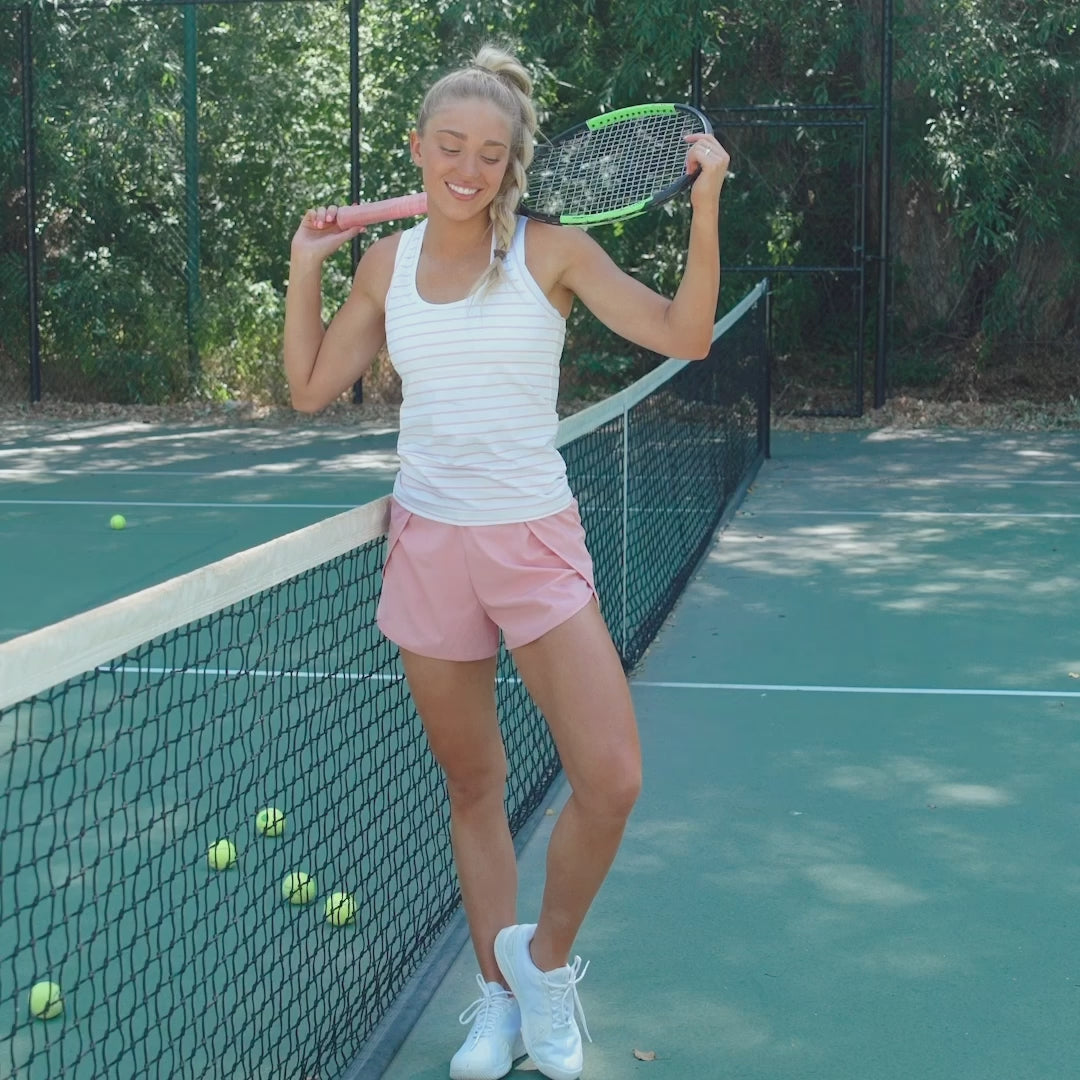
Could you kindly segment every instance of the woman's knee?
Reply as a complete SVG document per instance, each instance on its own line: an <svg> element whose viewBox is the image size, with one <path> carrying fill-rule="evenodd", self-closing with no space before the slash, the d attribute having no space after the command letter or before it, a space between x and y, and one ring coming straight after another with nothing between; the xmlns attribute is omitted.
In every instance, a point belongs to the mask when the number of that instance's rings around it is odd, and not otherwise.
<svg viewBox="0 0 1080 1080"><path fill-rule="evenodd" d="M497 759L485 762L478 761L444 764L443 768L447 793L453 811L466 812L482 808L500 807L504 805L507 776L506 758L501 756Z"/></svg>
<svg viewBox="0 0 1080 1080"><path fill-rule="evenodd" d="M640 755L627 753L618 757L609 757L598 764L588 777L574 787L574 794L592 816L613 821L625 821L629 816L642 790L642 769Z"/></svg>

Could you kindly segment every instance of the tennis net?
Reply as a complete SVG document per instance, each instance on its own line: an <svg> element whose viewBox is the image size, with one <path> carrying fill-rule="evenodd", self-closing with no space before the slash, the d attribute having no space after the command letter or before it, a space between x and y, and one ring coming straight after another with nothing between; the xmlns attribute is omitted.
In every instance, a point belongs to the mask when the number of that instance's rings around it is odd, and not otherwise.
<svg viewBox="0 0 1080 1080"><path fill-rule="evenodd" d="M353 1074L371 1038L457 914L460 899L450 853L446 799L407 692L396 652L374 626L389 501L382 499L0 646L0 1076L81 1080L208 1077L325 1080ZM735 506L768 449L768 296L764 281L716 326L710 358L699 363L668 361L630 388L562 422L559 439L595 563L602 609L627 670L637 664L711 540L721 517ZM497 694L510 774L506 806L515 835L528 822L559 772L557 753L505 650L499 660ZM52 1020L32 1017L31 987L54 982L63 1006ZM327 921L324 904L335 891L354 897L356 917L342 927ZM296 870L314 878L314 901L289 904L281 885ZM255 821L268 806L286 815L280 836L262 835ZM223 838L235 845L235 863L212 869L207 849Z"/></svg>

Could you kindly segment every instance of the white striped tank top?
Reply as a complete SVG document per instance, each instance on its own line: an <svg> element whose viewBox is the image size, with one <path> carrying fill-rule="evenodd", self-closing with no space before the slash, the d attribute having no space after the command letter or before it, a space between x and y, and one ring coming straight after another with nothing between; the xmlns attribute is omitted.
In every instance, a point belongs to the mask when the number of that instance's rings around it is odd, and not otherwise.
<svg viewBox="0 0 1080 1080"><path fill-rule="evenodd" d="M391 362L401 377L403 394L398 445L400 464L393 496L407 511L445 523L472 525L527 521L560 512L572 502L564 461L554 445L558 426L556 406L566 321L551 304L525 266L525 219L520 217L501 281L484 295L438 305L421 299L416 286L417 266L427 220L401 234L386 303L386 337Z"/></svg>

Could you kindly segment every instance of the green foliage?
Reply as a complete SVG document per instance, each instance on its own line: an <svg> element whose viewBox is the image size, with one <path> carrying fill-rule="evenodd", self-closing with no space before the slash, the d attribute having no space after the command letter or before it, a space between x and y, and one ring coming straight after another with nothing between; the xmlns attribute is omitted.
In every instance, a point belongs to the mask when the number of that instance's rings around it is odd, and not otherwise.
<svg viewBox="0 0 1080 1080"><path fill-rule="evenodd" d="M235 357L234 387L243 388L253 351L277 355L291 230L309 204L348 195L348 34L340 7L327 3L234 5L197 8L197 108L191 111L185 91L184 12L178 7L118 7L48 11L36 16L35 53L37 211L40 224L42 336L50 392L67 397L156 402L203 392L203 379L190 362L189 335L216 371L227 352ZM198 187L193 220L188 216L184 137L191 123L198 129ZM185 273L192 259L198 267L197 303L190 308ZM0 144L10 137L12 119L0 119ZM341 273L332 278L338 302L345 295Z"/></svg>
<svg viewBox="0 0 1080 1080"><path fill-rule="evenodd" d="M1057 237L1080 258L1080 200L1075 179L1080 163L1080 135L1067 133L1080 103L1080 11L1073 0L927 0L898 24L898 72L912 87L902 107L898 141L907 172L930 177L956 236L962 241L963 275L983 284L971 297L970 313L986 330L996 334L1022 330L1023 317L1016 302L1020 280L1009 263L1020 247Z"/></svg>
<svg viewBox="0 0 1080 1080"><path fill-rule="evenodd" d="M288 402L288 390L282 362L282 328L284 317L284 295L268 281L245 281L236 278L222 284L216 303L206 312L202 321L203 338L200 389L201 395L216 402L241 398L283 405Z"/></svg>
<svg viewBox="0 0 1080 1080"><path fill-rule="evenodd" d="M1045 4L952 0L936 5L932 14L906 24L909 44L907 67L918 92L931 100L922 150L928 165L937 171L938 188L951 205L956 232L970 239L973 259L1006 253L1016 246L1018 225L1024 220L1040 238L1061 222L1052 196L1056 171L1045 167L1053 148L1052 110L1075 90L1076 56L1066 56L1076 32L1076 6L1071 3L1072 21L1064 21L1065 11L1049 13Z"/></svg>
<svg viewBox="0 0 1080 1080"><path fill-rule="evenodd" d="M199 91L201 262L198 331L202 369L200 392L213 398L242 397L282 402L287 398L281 362L281 343L290 236L308 206L349 201L348 24L341 7L326 3L233 4L199 10ZM347 295L347 248L325 273L328 303L336 307Z"/></svg>
<svg viewBox="0 0 1080 1080"><path fill-rule="evenodd" d="M151 402L189 396L282 398L281 331L290 235L306 207L350 198L348 7L337 0L197 5L197 111L187 110L184 7L100 4L68 9L44 2L34 9L34 73L42 334L47 393L68 397ZM715 4L697 0L368 0L360 7L361 198L376 199L415 189L418 182L406 139L427 84L492 38L513 45L534 73L542 132L548 135L603 109L636 101L689 99L694 47L702 46L702 92L735 159L724 195L722 238L727 265L840 265L854 258L851 226L859 181L859 131L803 125L766 131L721 106L874 103L878 92L878 0L782 0L770 5ZM1076 0L908 0L897 8L896 185L932 189L959 247L965 301L945 333L1024 334L1028 315L1040 305L1075 313L1080 280L1080 38ZM0 28L0 64L9 92L0 99L0 315L3 370L19 370L25 323L22 120L18 24L12 9ZM851 340L851 278L821 283L777 274L778 345L792 353ZM623 267L666 294L678 287L689 212L684 202L595 236ZM616 340L579 306L568 326L567 380L580 388L610 389L655 359ZM342 302L350 285L351 253L343 249L325 269L326 316ZM198 191L187 192L185 137L193 122L198 132ZM728 307L750 282L745 273L727 275L720 307ZM1061 254L1053 274L1037 275L1042 244ZM896 278L908 291L928 287L898 266ZM192 308L185 273L193 261L200 269ZM401 226L395 223L370 229L367 241Z"/></svg>
<svg viewBox="0 0 1080 1080"><path fill-rule="evenodd" d="M7 393L10 397L25 400L28 381L28 365L21 360L27 336L28 320L26 271L25 260L18 251L0 251L0 309L3 313L3 319L0 323L0 394Z"/></svg>
<svg viewBox="0 0 1080 1080"><path fill-rule="evenodd" d="M591 0L583 3L564 2L521 5L521 37L531 55L558 76L550 111L562 127L613 107L646 100L684 100L688 97L692 49L703 36L707 5L696 0L652 0L646 3L619 3L614 0Z"/></svg>
<svg viewBox="0 0 1080 1080"><path fill-rule="evenodd" d="M796 3L707 5L703 19L703 78L707 98L728 106L800 103L856 103L872 99L875 90L866 78L863 44L870 12L879 7L876 2L849 3L844 0L806 0Z"/></svg>

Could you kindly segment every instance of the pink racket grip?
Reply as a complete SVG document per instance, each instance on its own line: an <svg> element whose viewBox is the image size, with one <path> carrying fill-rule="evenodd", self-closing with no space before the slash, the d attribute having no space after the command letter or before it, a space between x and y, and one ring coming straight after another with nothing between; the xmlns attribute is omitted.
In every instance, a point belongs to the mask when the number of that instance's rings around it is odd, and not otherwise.
<svg viewBox="0 0 1080 1080"><path fill-rule="evenodd" d="M427 210L427 193L419 192L414 194L378 201L343 206L338 209L337 220L340 227L345 228L394 220L425 214Z"/></svg>

